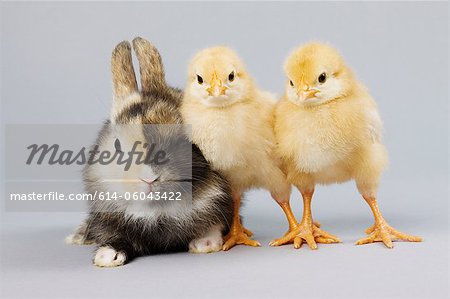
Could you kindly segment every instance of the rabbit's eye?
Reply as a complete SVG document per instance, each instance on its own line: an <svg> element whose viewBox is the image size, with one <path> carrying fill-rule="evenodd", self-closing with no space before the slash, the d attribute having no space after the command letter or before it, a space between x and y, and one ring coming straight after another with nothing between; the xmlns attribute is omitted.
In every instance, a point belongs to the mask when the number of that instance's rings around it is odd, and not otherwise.
<svg viewBox="0 0 450 299"><path fill-rule="evenodd" d="M114 144L114 146L117 152L122 152L120 140L116 138Z"/></svg>

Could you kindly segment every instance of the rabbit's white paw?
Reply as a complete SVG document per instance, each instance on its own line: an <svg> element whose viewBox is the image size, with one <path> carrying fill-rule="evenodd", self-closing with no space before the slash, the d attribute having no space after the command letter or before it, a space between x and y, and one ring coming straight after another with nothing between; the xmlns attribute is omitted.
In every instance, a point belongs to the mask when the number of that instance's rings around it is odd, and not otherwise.
<svg viewBox="0 0 450 299"><path fill-rule="evenodd" d="M220 227L215 226L209 230L202 238L195 239L190 242L189 247L189 252L194 253L208 253L220 251L222 249L223 243L222 235Z"/></svg>
<svg viewBox="0 0 450 299"><path fill-rule="evenodd" d="M108 246L102 246L104 247L99 247L96 252L94 259L94 265L95 265L99 267L115 267L120 266L124 264L126 260L126 254L122 251L117 251L114 249Z"/></svg>

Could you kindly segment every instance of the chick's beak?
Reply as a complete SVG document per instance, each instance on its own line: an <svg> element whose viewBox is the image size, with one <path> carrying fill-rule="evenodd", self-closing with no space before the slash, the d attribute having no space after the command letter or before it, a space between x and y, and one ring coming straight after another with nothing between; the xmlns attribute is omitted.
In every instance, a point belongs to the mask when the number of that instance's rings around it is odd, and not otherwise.
<svg viewBox="0 0 450 299"><path fill-rule="evenodd" d="M303 102L311 98L313 98L318 91L310 88L309 86L303 85L298 89L297 93L300 102Z"/></svg>
<svg viewBox="0 0 450 299"><path fill-rule="evenodd" d="M220 80L216 74L214 74L210 82L210 87L206 89L210 96L214 96L225 95L225 93L227 89L227 87L223 85L222 80Z"/></svg>

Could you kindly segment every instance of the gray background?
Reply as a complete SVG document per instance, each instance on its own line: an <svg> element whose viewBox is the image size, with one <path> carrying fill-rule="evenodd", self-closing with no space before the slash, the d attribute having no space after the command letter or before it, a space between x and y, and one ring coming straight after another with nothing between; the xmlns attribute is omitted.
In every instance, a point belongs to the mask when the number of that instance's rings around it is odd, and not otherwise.
<svg viewBox="0 0 450 299"><path fill-rule="evenodd" d="M379 195L382 211L396 229L424 236L425 243L395 243L395 249L387 250L380 243L358 247L352 245L372 222L370 210L359 196L353 183L318 188L312 205L315 218L321 221L325 229L342 237L343 244L319 246L319 251L295 250L289 246L271 248L266 245L271 239L282 235L286 228L285 217L266 191L250 192L243 213L249 227L264 247L259 248L237 247L228 252L206 255L174 254L140 258L125 267L114 269L97 269L91 265L92 248L63 245L63 239L84 216L80 213L9 213L1 212L1 295L6 298L35 297L57 298L80 297L276 297L331 298L447 298L449 278L448 205L449 196L448 165L448 2L386 2L260 3L252 2L230 3L155 3L1 3L1 77L2 123L99 124L109 112L111 99L109 64L111 50L119 41L140 35L152 41L162 53L169 83L184 87L187 61L196 51L206 46L225 44L236 49L261 87L280 94L284 83L282 64L288 52L300 43L310 40L328 41L339 49L378 102L385 125L385 141L390 153L391 166L384 176ZM290 199L297 215L301 215L300 197L296 190Z"/></svg>

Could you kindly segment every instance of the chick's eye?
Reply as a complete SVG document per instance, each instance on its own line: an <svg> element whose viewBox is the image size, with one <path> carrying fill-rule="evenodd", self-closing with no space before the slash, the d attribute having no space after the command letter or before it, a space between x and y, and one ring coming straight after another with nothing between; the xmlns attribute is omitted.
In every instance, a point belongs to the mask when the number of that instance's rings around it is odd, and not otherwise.
<svg viewBox="0 0 450 299"><path fill-rule="evenodd" d="M203 84L203 78L201 76L197 75L197 80L199 84Z"/></svg>
<svg viewBox="0 0 450 299"><path fill-rule="evenodd" d="M231 83L235 78L235 75L234 71L230 73L228 77L228 79Z"/></svg>
<svg viewBox="0 0 450 299"><path fill-rule="evenodd" d="M293 87L294 85L292 80L289 81L291 86Z"/></svg>
<svg viewBox="0 0 450 299"><path fill-rule="evenodd" d="M116 138L114 144L114 146L117 152L121 152L122 151L121 148L121 144L119 140L119 139Z"/></svg>
<svg viewBox="0 0 450 299"><path fill-rule="evenodd" d="M327 78L326 73L323 73L319 75L318 80L319 83L323 83L325 82Z"/></svg>

